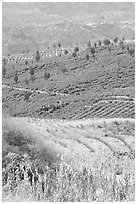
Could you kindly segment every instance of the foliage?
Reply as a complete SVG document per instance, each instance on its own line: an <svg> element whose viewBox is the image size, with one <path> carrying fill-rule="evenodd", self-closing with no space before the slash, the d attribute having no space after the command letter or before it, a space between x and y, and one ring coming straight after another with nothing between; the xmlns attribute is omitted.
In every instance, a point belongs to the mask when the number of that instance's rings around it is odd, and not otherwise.
<svg viewBox="0 0 137 204"><path fill-rule="evenodd" d="M61 46L61 44L59 42L58 45L59 49Z"/></svg>
<svg viewBox="0 0 137 204"><path fill-rule="evenodd" d="M129 53L132 57L135 52L135 48L131 47L128 52L129 52Z"/></svg>
<svg viewBox="0 0 137 204"><path fill-rule="evenodd" d="M74 51L76 54L79 50L79 47L75 47Z"/></svg>
<svg viewBox="0 0 137 204"><path fill-rule="evenodd" d="M14 76L14 80L17 84L18 80L18 77L17 72L15 72Z"/></svg>
<svg viewBox="0 0 137 204"><path fill-rule="evenodd" d="M65 48L64 54L67 55L68 54L68 50L66 49Z"/></svg>
<svg viewBox="0 0 137 204"><path fill-rule="evenodd" d="M36 79L37 78L33 75L31 75L30 79L33 84L34 82Z"/></svg>
<svg viewBox="0 0 137 204"><path fill-rule="evenodd" d="M24 100L27 101L28 101L31 94L31 92L27 91L25 91L24 94Z"/></svg>
<svg viewBox="0 0 137 204"><path fill-rule="evenodd" d="M2 66L2 76L5 77L7 70L5 66L3 64Z"/></svg>
<svg viewBox="0 0 137 204"><path fill-rule="evenodd" d="M26 78L24 81L27 86L28 86L29 82L29 79Z"/></svg>
<svg viewBox="0 0 137 204"><path fill-rule="evenodd" d="M110 40L109 39L105 39L103 42L104 45L109 45L110 44Z"/></svg>
<svg viewBox="0 0 137 204"><path fill-rule="evenodd" d="M37 63L38 61L39 63L40 58L40 54L38 50L36 53L35 59Z"/></svg>
<svg viewBox="0 0 137 204"><path fill-rule="evenodd" d="M98 46L97 45L96 41L94 44L94 47Z"/></svg>
<svg viewBox="0 0 137 204"><path fill-rule="evenodd" d="M88 61L89 59L89 55L87 53L86 58Z"/></svg>
<svg viewBox="0 0 137 204"><path fill-rule="evenodd" d="M2 60L2 64L3 66L7 65L7 61L4 57Z"/></svg>
<svg viewBox="0 0 137 204"><path fill-rule="evenodd" d="M47 81L50 77L50 73L46 72L44 74L44 79L47 79Z"/></svg>
<svg viewBox="0 0 137 204"><path fill-rule="evenodd" d="M63 74L67 72L68 71L66 67L62 67L61 70L61 71Z"/></svg>
<svg viewBox="0 0 137 204"><path fill-rule="evenodd" d="M29 71L31 76L34 75L35 72L33 67L31 67Z"/></svg>
<svg viewBox="0 0 137 204"><path fill-rule="evenodd" d="M108 47L109 53L111 50L111 46Z"/></svg>
<svg viewBox="0 0 137 204"><path fill-rule="evenodd" d="M101 45L101 41L99 39L98 41L98 45L100 48Z"/></svg>
<svg viewBox="0 0 137 204"><path fill-rule="evenodd" d="M116 37L112 40L116 43L118 41L118 37Z"/></svg>
<svg viewBox="0 0 137 204"><path fill-rule="evenodd" d="M87 44L87 47L90 48L91 46L91 42L90 40Z"/></svg>
<svg viewBox="0 0 137 204"><path fill-rule="evenodd" d="M125 48L125 45L123 43L121 46L122 50L126 49Z"/></svg>
<svg viewBox="0 0 137 204"><path fill-rule="evenodd" d="M14 170L19 163L26 167L28 162L31 170L32 168L35 173L37 168L35 164L27 157L15 155L14 156L10 155L10 167L8 164L3 171L3 175L7 174L8 180L7 184L9 187L9 193L13 196L19 194L20 196L23 192L23 196L30 188L33 189L28 196L32 196L34 200L40 201L59 202L91 202L96 201L100 202L125 201L134 201L135 197L135 188L134 175L132 170L128 171L129 167L125 172L125 167L129 164L133 169L134 162L124 158L118 159L110 155L103 161L100 161L97 157L96 164L98 168L94 171L84 166L78 170L63 161L57 166L53 168L45 165L45 169L41 170L43 176L38 177L42 179L35 181L38 183L32 183L32 188L31 183L27 182L23 186L22 191L18 190L21 188L19 179L14 180L19 175L16 173L10 173L13 168ZM21 169L18 168L18 171L21 172ZM43 171L46 176L44 178ZM8 182L11 180L13 182Z"/></svg>
<svg viewBox="0 0 137 204"><path fill-rule="evenodd" d="M72 55L74 58L77 56L76 52L73 52Z"/></svg>
<svg viewBox="0 0 137 204"><path fill-rule="evenodd" d="M25 63L25 65L28 65L28 60L26 58Z"/></svg>
<svg viewBox="0 0 137 204"><path fill-rule="evenodd" d="M90 50L91 53L94 58L95 51L95 48L93 47L91 47Z"/></svg>

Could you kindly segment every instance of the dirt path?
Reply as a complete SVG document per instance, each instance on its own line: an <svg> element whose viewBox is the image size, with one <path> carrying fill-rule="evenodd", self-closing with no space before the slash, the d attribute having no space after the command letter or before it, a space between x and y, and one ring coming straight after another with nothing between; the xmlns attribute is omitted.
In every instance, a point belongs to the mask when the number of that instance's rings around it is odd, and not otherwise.
<svg viewBox="0 0 137 204"><path fill-rule="evenodd" d="M27 91L32 93L43 94L57 95L62 96L66 96L70 94L66 94L58 92L51 92L45 91L35 90L27 88L21 87L16 87L8 85L2 84L2 88L7 88L11 89L11 88L15 90L23 91ZM108 102L110 100L114 100L116 101L121 100L126 101L124 102L130 101L134 103L135 103L135 99L127 96L111 96L109 99L109 97L105 99L100 100L103 102L103 101ZM90 104L89 106L85 106L87 107L91 107Z"/></svg>

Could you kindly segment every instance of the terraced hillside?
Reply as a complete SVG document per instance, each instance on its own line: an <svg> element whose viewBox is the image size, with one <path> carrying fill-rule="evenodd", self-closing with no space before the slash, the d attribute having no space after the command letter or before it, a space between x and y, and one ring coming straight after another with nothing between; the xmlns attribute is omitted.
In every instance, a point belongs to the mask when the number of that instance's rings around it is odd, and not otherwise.
<svg viewBox="0 0 137 204"><path fill-rule="evenodd" d="M75 58L73 55L73 51L67 54L55 55L48 57L41 57L40 61L36 62L29 59L26 66L26 61L20 60L8 62L6 66L6 73L4 78L3 76L3 89L2 93L3 107L3 111L13 116L28 116L48 118L72 119L93 118L111 118L115 117L130 118L135 118L135 61L134 52L135 46L133 42L132 44L126 43L122 44L117 43L106 46L103 45L95 47L95 56L91 55L90 48L81 49L77 52ZM17 84L14 80L14 75L15 71L18 76ZM26 92L30 95L29 100L25 100L25 96ZM34 72L33 76L30 75L30 69L33 68ZM48 78L45 78L45 73Z"/></svg>

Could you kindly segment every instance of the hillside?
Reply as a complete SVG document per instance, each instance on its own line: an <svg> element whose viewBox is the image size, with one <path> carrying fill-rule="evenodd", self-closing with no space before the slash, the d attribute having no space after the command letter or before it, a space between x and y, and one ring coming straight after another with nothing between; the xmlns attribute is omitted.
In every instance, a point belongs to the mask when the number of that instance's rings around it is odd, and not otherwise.
<svg viewBox="0 0 137 204"><path fill-rule="evenodd" d="M116 117L134 118L135 114L135 106L134 102L135 94L135 60L134 55L130 55L126 47L134 48L134 44L125 44L124 49L119 45L113 45L106 47L103 46L95 48L95 58L92 56L88 48L82 51L78 52L76 57L74 58L71 53L67 55L46 57L42 58L38 63L32 62L31 58L26 66L23 60L16 62L12 61L7 64L7 72L5 78L3 78L3 97L3 110L12 116L28 116L50 118L60 118L64 119L77 118L75 119L98 117L96 118L105 117L111 118ZM29 90L31 95L29 101L24 100L24 92ZM15 83L14 78L14 73L17 72L19 82ZM30 66L34 68L34 74L32 79L30 73ZM44 76L47 72L50 76L47 80ZM87 54L90 58L86 58ZM24 82L28 79L28 83Z"/></svg>

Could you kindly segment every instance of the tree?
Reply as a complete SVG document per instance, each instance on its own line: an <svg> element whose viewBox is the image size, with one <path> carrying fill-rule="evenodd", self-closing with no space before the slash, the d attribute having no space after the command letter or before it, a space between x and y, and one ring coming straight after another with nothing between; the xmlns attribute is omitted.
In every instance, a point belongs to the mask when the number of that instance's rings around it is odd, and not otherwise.
<svg viewBox="0 0 137 204"><path fill-rule="evenodd" d="M121 46L122 50L124 50L125 46L123 43Z"/></svg>
<svg viewBox="0 0 137 204"><path fill-rule="evenodd" d="M93 47L91 47L90 50L91 53L94 58L95 51L95 48Z"/></svg>
<svg viewBox="0 0 137 204"><path fill-rule="evenodd" d="M103 42L104 45L109 45L110 44L110 40L109 39L105 39Z"/></svg>
<svg viewBox="0 0 137 204"><path fill-rule="evenodd" d="M74 52L76 52L76 54L79 50L79 48L77 47L75 47Z"/></svg>
<svg viewBox="0 0 137 204"><path fill-rule="evenodd" d="M127 46L127 50L129 51L129 46Z"/></svg>
<svg viewBox="0 0 137 204"><path fill-rule="evenodd" d="M58 45L59 49L61 46L61 44L59 42Z"/></svg>
<svg viewBox="0 0 137 204"><path fill-rule="evenodd" d="M73 52L72 55L74 58L77 56L76 52Z"/></svg>
<svg viewBox="0 0 137 204"><path fill-rule="evenodd" d="M40 54L38 50L36 53L35 60L36 58L36 62L39 62L40 58Z"/></svg>
<svg viewBox="0 0 137 204"><path fill-rule="evenodd" d="M18 77L17 72L15 72L14 76L14 80L17 84L18 80Z"/></svg>
<svg viewBox="0 0 137 204"><path fill-rule="evenodd" d="M86 58L88 61L89 59L89 55L87 53Z"/></svg>
<svg viewBox="0 0 137 204"><path fill-rule="evenodd" d="M66 48L64 51L65 56L66 55L68 54L68 50Z"/></svg>
<svg viewBox="0 0 137 204"><path fill-rule="evenodd" d="M44 75L44 79L48 80L50 77L50 73L45 72Z"/></svg>
<svg viewBox="0 0 137 204"><path fill-rule="evenodd" d="M25 79L24 81L27 86L28 86L29 82L29 79Z"/></svg>
<svg viewBox="0 0 137 204"><path fill-rule="evenodd" d="M67 72L68 71L66 67L62 67L61 70L63 74Z"/></svg>
<svg viewBox="0 0 137 204"><path fill-rule="evenodd" d="M101 46L101 42L102 41L98 40L98 46Z"/></svg>
<svg viewBox="0 0 137 204"><path fill-rule="evenodd" d="M124 36L122 39L123 43L125 39L125 38Z"/></svg>
<svg viewBox="0 0 137 204"><path fill-rule="evenodd" d="M135 52L135 48L131 47L133 48L128 49L130 50L128 51L131 56L133 56L134 52Z"/></svg>
<svg viewBox="0 0 137 204"><path fill-rule="evenodd" d="M118 41L118 37L116 37L113 39L114 43L116 43Z"/></svg>
<svg viewBox="0 0 137 204"><path fill-rule="evenodd" d="M110 53L111 50L111 47L109 45L108 49Z"/></svg>
<svg viewBox="0 0 137 204"><path fill-rule="evenodd" d="M30 79L33 84L36 79L34 75L31 75Z"/></svg>
<svg viewBox="0 0 137 204"><path fill-rule="evenodd" d="M26 58L25 63L26 66L28 64L28 60Z"/></svg>
<svg viewBox="0 0 137 204"><path fill-rule="evenodd" d="M27 48L26 52L29 54L30 50L29 52L29 48Z"/></svg>
<svg viewBox="0 0 137 204"><path fill-rule="evenodd" d="M34 68L32 66L30 69L30 75L33 76L35 72L34 73Z"/></svg>
<svg viewBox="0 0 137 204"><path fill-rule="evenodd" d="M2 77L3 75L4 79L7 71L5 66L3 64L2 69Z"/></svg>
<svg viewBox="0 0 137 204"><path fill-rule="evenodd" d="M87 43L87 47L90 48L91 46L91 42L90 41Z"/></svg>
<svg viewBox="0 0 137 204"><path fill-rule="evenodd" d="M3 66L6 66L7 65L7 61L6 58L3 58L2 62Z"/></svg>
<svg viewBox="0 0 137 204"><path fill-rule="evenodd" d="M27 101L28 101L31 94L31 92L27 91L25 91L24 94L24 100Z"/></svg>
<svg viewBox="0 0 137 204"><path fill-rule="evenodd" d="M94 44L95 48L97 45L96 41Z"/></svg>

